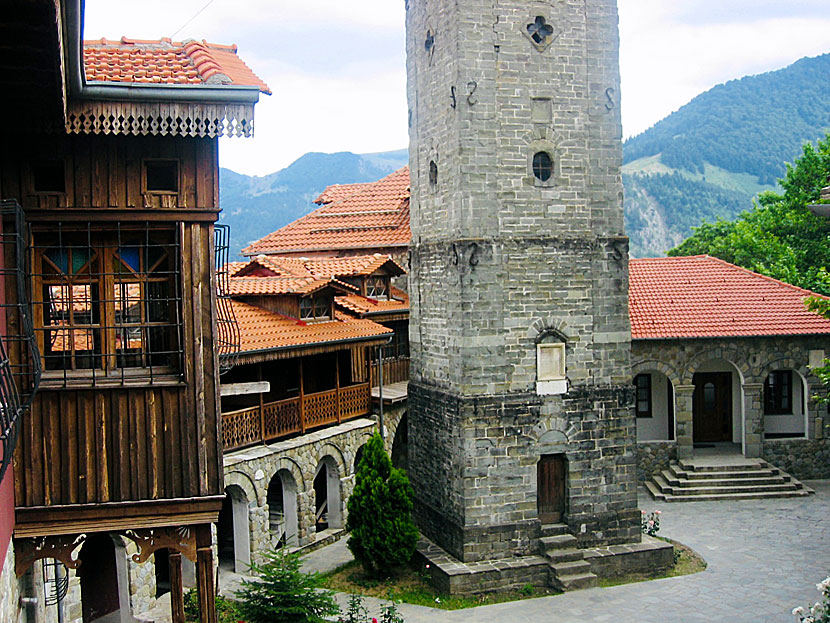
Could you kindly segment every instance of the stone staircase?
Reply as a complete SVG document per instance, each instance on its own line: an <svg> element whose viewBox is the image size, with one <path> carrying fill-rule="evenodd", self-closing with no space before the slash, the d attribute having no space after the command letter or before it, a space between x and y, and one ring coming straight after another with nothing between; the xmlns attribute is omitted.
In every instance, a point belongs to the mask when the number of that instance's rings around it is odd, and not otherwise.
<svg viewBox="0 0 830 623"><path fill-rule="evenodd" d="M550 569L550 583L554 588L565 591L587 588L597 587L597 576L590 571L590 564L584 560L584 552L577 548L577 539L569 533L566 524L548 524L541 527L540 552L548 561Z"/></svg>
<svg viewBox="0 0 830 623"><path fill-rule="evenodd" d="M732 500L793 497L811 495L813 491L791 476L761 459L746 459L742 457L725 456L721 457L713 456L681 460L671 463L668 469L663 470L646 483L646 487L654 499L675 502L714 500Z"/></svg>

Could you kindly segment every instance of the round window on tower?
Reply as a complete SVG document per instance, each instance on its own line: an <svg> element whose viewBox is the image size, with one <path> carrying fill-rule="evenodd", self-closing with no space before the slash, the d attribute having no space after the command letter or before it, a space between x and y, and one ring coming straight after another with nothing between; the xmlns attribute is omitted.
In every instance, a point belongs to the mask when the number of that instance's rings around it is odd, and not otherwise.
<svg viewBox="0 0 830 623"><path fill-rule="evenodd" d="M547 182L551 179L553 172L553 162L550 154L544 151L540 151L533 156L532 167L534 177L541 182Z"/></svg>

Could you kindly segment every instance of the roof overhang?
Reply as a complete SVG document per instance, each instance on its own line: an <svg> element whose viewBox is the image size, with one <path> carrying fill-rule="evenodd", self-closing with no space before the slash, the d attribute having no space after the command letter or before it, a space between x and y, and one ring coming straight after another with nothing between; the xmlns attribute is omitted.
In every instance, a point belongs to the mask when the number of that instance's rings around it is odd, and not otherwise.
<svg viewBox="0 0 830 623"><path fill-rule="evenodd" d="M344 339L342 340L311 343L240 352L236 356L237 364L247 364L268 361L301 357L307 354L319 354L344 350L348 350L357 345L367 347L385 344L389 341L390 333L386 334Z"/></svg>

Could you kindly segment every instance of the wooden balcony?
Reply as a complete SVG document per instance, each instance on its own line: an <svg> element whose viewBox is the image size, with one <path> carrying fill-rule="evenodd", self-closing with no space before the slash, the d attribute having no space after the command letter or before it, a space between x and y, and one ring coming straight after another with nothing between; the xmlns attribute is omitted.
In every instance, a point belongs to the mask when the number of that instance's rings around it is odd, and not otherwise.
<svg viewBox="0 0 830 623"><path fill-rule="evenodd" d="M260 443L265 443L284 437L329 425L338 424L370 413L370 384L364 383L316 393L308 394L222 414L222 434L224 451L228 451Z"/></svg>
<svg viewBox="0 0 830 623"><path fill-rule="evenodd" d="M384 386L409 381L410 363L409 357L394 358L384 359L383 364L383 380ZM372 387L376 387L379 383L378 374L378 365L376 361L371 364L370 375L370 382Z"/></svg>

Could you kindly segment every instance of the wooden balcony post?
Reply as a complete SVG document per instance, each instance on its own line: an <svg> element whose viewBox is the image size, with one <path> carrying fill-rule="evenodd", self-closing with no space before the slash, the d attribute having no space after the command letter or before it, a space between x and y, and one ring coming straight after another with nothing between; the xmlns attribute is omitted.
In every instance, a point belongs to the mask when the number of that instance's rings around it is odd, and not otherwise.
<svg viewBox="0 0 830 623"><path fill-rule="evenodd" d="M196 526L197 550L197 586L200 616L200 623L217 623L216 615L214 569L213 558L213 553L211 545L211 528L209 523Z"/></svg>
<svg viewBox="0 0 830 623"><path fill-rule="evenodd" d="M304 434L306 430L305 408L304 399L304 390L303 359L300 357L299 368L299 407L300 417L301 433Z"/></svg>
<svg viewBox="0 0 830 623"><path fill-rule="evenodd" d="M261 391L259 394L260 428L260 437L262 442L265 443L267 442L266 435L265 419L264 410L264 401L263 394ZM262 381L262 368L260 364L257 368L258 375L257 376L258 381Z"/></svg>
<svg viewBox="0 0 830 623"><path fill-rule="evenodd" d="M336 406L337 422L338 424L342 423L341 400L341 396L339 378L340 378L339 361L339 353L335 352L335 369L336 377L335 381L336 395Z"/></svg>
<svg viewBox="0 0 830 623"><path fill-rule="evenodd" d="M183 598L182 557L181 553L170 549L168 555L171 590L171 611L172 623L185 623L184 602Z"/></svg>

